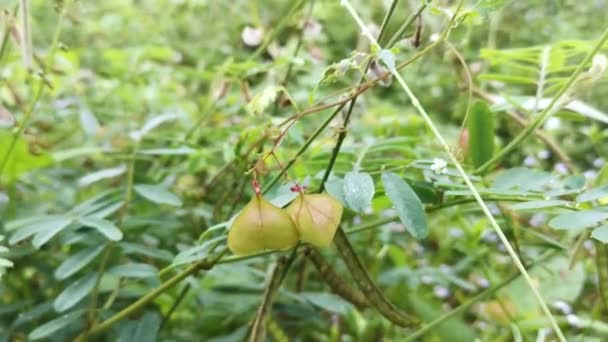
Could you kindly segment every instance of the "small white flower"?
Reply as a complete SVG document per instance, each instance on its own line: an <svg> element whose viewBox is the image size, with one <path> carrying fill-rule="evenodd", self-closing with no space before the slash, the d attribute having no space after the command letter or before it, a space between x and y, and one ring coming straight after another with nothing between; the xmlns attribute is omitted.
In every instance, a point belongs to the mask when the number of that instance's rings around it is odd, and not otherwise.
<svg viewBox="0 0 608 342"><path fill-rule="evenodd" d="M568 172L568 168L566 164L562 163L556 163L554 167L554 169L557 173L562 174L567 174Z"/></svg>
<svg viewBox="0 0 608 342"><path fill-rule="evenodd" d="M535 157L531 156L528 156L524 159L523 164L524 166L528 166L529 167L537 165L538 163Z"/></svg>
<svg viewBox="0 0 608 342"><path fill-rule="evenodd" d="M249 47L254 47L260 45L262 41L264 36L264 32L262 28L258 28L249 26L246 26L243 30L241 34L241 38L244 44Z"/></svg>
<svg viewBox="0 0 608 342"><path fill-rule="evenodd" d="M447 163L444 159L438 158L433 158L433 163L430 168L433 171L437 174L446 174L447 172Z"/></svg>
<svg viewBox="0 0 608 342"><path fill-rule="evenodd" d="M440 285L438 285L434 287L433 291L436 297L441 298L439 299L444 299L450 296L451 293L449 289Z"/></svg>
<svg viewBox="0 0 608 342"><path fill-rule="evenodd" d="M545 122L544 127L547 130L555 130L561 127L561 121L559 118L553 117L551 117Z"/></svg>
<svg viewBox="0 0 608 342"><path fill-rule="evenodd" d="M544 160L548 159L551 155L551 153L547 150L542 150L538 152L537 155L538 158Z"/></svg>
<svg viewBox="0 0 608 342"><path fill-rule="evenodd" d="M588 170L583 173L583 174L587 180L591 180L591 181L596 179L597 177L597 172L593 170Z"/></svg>
<svg viewBox="0 0 608 342"><path fill-rule="evenodd" d="M605 163L605 159L601 158L598 158L593 161L593 166L597 168L601 168Z"/></svg>
<svg viewBox="0 0 608 342"><path fill-rule="evenodd" d="M566 316L566 318L567 322L572 326L578 328L582 327L581 321L580 321L579 317L574 314L570 314Z"/></svg>

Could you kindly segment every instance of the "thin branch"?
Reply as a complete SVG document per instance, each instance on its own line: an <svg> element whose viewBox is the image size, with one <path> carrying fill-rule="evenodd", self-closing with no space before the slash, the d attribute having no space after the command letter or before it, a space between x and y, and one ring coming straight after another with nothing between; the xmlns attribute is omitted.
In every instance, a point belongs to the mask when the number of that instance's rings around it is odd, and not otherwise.
<svg viewBox="0 0 608 342"><path fill-rule="evenodd" d="M101 323L89 330L84 332L74 340L77 342L82 342L87 341L88 338L106 331L108 329L115 324L125 318L126 318L140 310L163 293L177 284L187 277L195 273L200 270L210 270L228 251L224 250L211 259L205 259L193 264L181 272L174 276L127 307Z"/></svg>
<svg viewBox="0 0 608 342"><path fill-rule="evenodd" d="M281 258L276 263L270 276L264 292L264 295L261 303L258 309L257 314L252 326L249 338L249 342L262 342L266 340L266 324L268 315L275 295L278 290L283 279L283 274L285 273L287 266L287 259Z"/></svg>
<svg viewBox="0 0 608 342"><path fill-rule="evenodd" d="M420 329L407 337L404 341L413 341L418 339L432 330L442 323L462 313L478 302L494 294L501 289L506 286L519 277L522 274L518 271L501 282L483 291L477 295L463 303L457 307L432 321L423 325ZM533 264L537 264L542 261L556 254L555 252L550 252L538 258Z"/></svg>
<svg viewBox="0 0 608 342"><path fill-rule="evenodd" d="M460 163L426 111L422 106L417 98L394 67L389 67L393 75L409 98L415 108L423 118L427 125L431 130L436 138L449 156L452 162L460 174L499 237L516 266L522 274L545 314L550 321L552 326L560 341L566 341L565 337L550 311L542 296L536 287L521 261L508 240L484 201ZM371 42L380 50L381 48L363 24L358 15L350 4L348 0L343 0L342 4L345 6L351 15L359 25L361 29ZM464 1L460 1L458 8L454 17L456 17ZM608 29L605 36L608 38Z"/></svg>

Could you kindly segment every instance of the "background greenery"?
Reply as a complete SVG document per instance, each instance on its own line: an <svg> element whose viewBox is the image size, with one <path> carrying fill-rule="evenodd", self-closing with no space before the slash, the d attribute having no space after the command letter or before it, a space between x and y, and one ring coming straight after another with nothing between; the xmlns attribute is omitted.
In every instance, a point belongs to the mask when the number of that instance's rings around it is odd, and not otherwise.
<svg viewBox="0 0 608 342"><path fill-rule="evenodd" d="M378 56L340 1L215 1L197 0L19 1L3 0L0 102L0 341L72 340L105 321L112 323L89 339L116 341L237 341L247 338L275 264L290 257L285 277L266 314L268 340L333 341L402 341L406 338L433 341L550 341L558 338L506 250L446 154L396 81L367 88L349 113L349 103L316 135L334 109L355 91L363 74L366 83L387 70L381 60L366 74L366 63ZM568 340L601 341L608 337L607 315L608 253L603 244L608 241L608 124L605 69L608 44L599 47L599 57L586 61L608 23L608 1L464 1L460 12L458 1L400 0L384 30L381 46L422 6L422 14L398 38L392 53L397 63L421 56L400 71L467 171L518 254ZM362 263L381 290L396 305L425 324L403 328L393 324L367 303L352 303L319 272L304 249L236 258L223 252L228 221L253 197L251 183L254 173L273 201L284 204L294 197L288 188L296 181L314 191L323 186L346 205L342 226ZM405 227L384 187L387 170L406 181L424 205L426 222ZM559 106L543 125L486 172L473 172L539 117L550 100L567 84L570 103ZM349 2L373 32L378 33L393 1L354 1ZM361 295L334 246L320 251L342 286ZM329 165L336 143L344 139L332 169ZM28 63L27 34L30 25L32 62ZM305 112L292 126L283 124L285 119ZM441 38L455 13L453 29L445 40ZM468 148L463 144L462 127L468 128ZM438 170L439 158L449 162L446 168ZM25 23L18 8L29 8ZM328 169L332 171L328 184L321 181ZM580 65L579 77L570 77Z"/></svg>

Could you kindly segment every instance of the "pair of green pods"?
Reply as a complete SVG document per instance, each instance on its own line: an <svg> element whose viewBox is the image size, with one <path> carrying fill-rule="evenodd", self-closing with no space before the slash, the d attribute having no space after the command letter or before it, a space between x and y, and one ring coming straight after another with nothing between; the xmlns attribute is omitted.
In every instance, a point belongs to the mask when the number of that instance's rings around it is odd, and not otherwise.
<svg viewBox="0 0 608 342"><path fill-rule="evenodd" d="M265 250L283 250L291 248L300 240L318 247L326 247L330 245L341 220L343 209L342 204L328 194L300 194L285 210L275 206L260 195L256 195L243 209L234 220L228 235L228 247L235 255L243 255L250 254Z"/></svg>

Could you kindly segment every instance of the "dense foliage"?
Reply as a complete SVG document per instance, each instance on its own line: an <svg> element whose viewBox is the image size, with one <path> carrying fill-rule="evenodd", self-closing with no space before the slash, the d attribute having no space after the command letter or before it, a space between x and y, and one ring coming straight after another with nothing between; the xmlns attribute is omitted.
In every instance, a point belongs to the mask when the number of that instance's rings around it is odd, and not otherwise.
<svg viewBox="0 0 608 342"><path fill-rule="evenodd" d="M608 150L607 43L608 1L295 0L291 1L135 0L81 1L1 0L0 82L0 341L50 340L167 341L407 341L528 341L600 341L608 339Z"/></svg>

